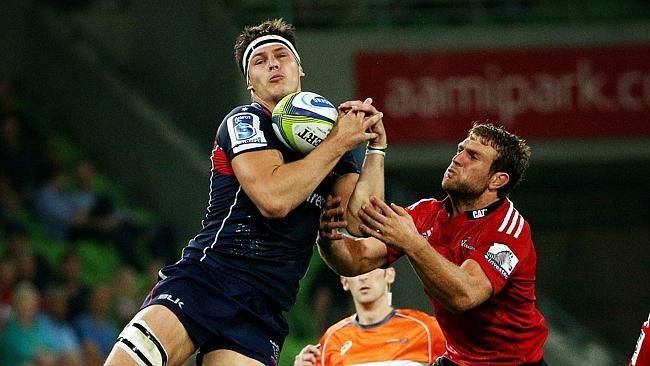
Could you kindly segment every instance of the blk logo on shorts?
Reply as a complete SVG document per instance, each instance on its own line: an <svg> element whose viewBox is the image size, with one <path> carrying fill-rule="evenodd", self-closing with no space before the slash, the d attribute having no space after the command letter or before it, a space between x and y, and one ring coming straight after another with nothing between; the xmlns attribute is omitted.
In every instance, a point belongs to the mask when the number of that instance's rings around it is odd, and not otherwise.
<svg viewBox="0 0 650 366"><path fill-rule="evenodd" d="M172 295L168 294L162 294L157 297L157 299L159 299L168 300L177 305L181 309L183 308L184 302L180 301L180 298L174 298Z"/></svg>

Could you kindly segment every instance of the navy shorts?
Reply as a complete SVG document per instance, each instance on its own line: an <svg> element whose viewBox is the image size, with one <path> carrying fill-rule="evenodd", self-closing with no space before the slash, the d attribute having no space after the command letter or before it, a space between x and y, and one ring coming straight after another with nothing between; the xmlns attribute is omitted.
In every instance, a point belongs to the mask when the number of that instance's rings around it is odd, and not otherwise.
<svg viewBox="0 0 650 366"><path fill-rule="evenodd" d="M200 366L204 355L211 351L222 349L229 349L259 361L268 366L278 365L280 351L288 331L288 325L279 306L248 283L216 268L209 267L195 260L184 259L177 263L163 268L159 274L159 280L145 300L142 308L155 304L163 305L172 311L179 319L198 348L197 362Z"/></svg>

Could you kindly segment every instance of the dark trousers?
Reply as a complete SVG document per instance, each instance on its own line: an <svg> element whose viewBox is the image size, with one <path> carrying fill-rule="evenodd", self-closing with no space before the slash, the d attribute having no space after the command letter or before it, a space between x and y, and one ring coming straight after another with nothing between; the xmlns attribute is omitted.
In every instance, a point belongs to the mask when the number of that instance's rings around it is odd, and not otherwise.
<svg viewBox="0 0 650 366"><path fill-rule="evenodd" d="M448 359L444 357L439 357L433 365L434 366L459 366L459 365ZM548 365L543 359L538 362L522 364L521 366L548 366Z"/></svg>

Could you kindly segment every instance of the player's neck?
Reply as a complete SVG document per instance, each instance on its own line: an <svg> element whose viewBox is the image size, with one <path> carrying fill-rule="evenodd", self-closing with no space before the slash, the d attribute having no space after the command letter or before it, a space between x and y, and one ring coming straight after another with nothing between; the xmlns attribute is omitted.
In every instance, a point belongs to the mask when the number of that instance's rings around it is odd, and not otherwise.
<svg viewBox="0 0 650 366"><path fill-rule="evenodd" d="M275 101L269 100L265 100L261 98L256 94L252 92L252 98L254 103L258 103L259 104L270 112L272 112L274 109L277 103Z"/></svg>
<svg viewBox="0 0 650 366"><path fill-rule="evenodd" d="M387 304L387 302L380 299L380 300L371 304L354 304L357 312L357 319L360 325L370 325L378 323L385 319L393 310L393 308Z"/></svg>
<svg viewBox="0 0 650 366"><path fill-rule="evenodd" d="M499 198L495 192L486 191L478 197L456 197L450 195L450 199L452 208L452 217L464 212L481 209L486 207L495 202L499 200Z"/></svg>

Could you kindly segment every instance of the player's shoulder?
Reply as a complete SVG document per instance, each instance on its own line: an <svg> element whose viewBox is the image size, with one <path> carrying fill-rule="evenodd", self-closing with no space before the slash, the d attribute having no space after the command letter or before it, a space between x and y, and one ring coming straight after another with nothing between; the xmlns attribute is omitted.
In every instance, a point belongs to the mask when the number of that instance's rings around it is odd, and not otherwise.
<svg viewBox="0 0 650 366"><path fill-rule="evenodd" d="M435 317L432 315L423 311L414 309L397 309L396 311L396 315L401 317L424 321L427 322L431 320L435 320Z"/></svg>
<svg viewBox="0 0 650 366"><path fill-rule="evenodd" d="M330 326L325 332L321 338L321 344L329 343L333 339L341 338L339 337L346 334L350 335L347 330L352 329L357 329L353 326L354 324L353 317L355 316L353 315L342 319L336 323Z"/></svg>
<svg viewBox="0 0 650 366"><path fill-rule="evenodd" d="M439 200L432 198L424 198L408 206L406 210L413 211L434 211L439 209L444 205L444 200Z"/></svg>
<svg viewBox="0 0 650 366"><path fill-rule="evenodd" d="M495 211L491 221L491 230L493 235L505 239L518 239L528 237L530 234L530 228L528 223L524 216L510 199L506 198L501 206Z"/></svg>
<svg viewBox="0 0 650 366"><path fill-rule="evenodd" d="M235 124L243 121L244 122L252 120L271 119L270 114L262 107L256 103L241 105L234 108L225 116L224 121Z"/></svg>
<svg viewBox="0 0 650 366"><path fill-rule="evenodd" d="M354 315L352 315L342 319L336 323L330 326L325 333L326 335L334 333L351 325L353 325L354 321L353 322Z"/></svg>

